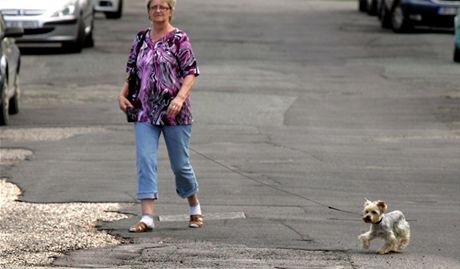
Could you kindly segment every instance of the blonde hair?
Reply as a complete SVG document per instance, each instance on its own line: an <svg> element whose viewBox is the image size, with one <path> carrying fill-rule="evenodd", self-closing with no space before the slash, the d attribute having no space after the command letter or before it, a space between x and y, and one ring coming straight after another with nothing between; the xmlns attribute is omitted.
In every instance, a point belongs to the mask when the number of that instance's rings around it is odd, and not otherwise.
<svg viewBox="0 0 460 269"><path fill-rule="evenodd" d="M174 10L175 10L176 0L161 0L162 2L166 2L170 8L171 10L171 16L169 17L169 21L171 21L173 16ZM152 0L146 0L145 3L146 3L147 13L149 13L150 5L150 4Z"/></svg>
<svg viewBox="0 0 460 269"><path fill-rule="evenodd" d="M162 1L167 3L171 9L171 11L174 11L175 10L176 0L162 0ZM152 0L147 0L145 1L147 9L147 11L150 7L150 4Z"/></svg>

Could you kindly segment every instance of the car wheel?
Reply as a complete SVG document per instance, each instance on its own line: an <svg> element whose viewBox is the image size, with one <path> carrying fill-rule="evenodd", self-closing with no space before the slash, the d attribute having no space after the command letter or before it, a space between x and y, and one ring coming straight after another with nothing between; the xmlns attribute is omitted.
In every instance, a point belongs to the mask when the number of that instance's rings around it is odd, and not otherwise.
<svg viewBox="0 0 460 269"><path fill-rule="evenodd" d="M122 17L123 3L123 1L121 0L120 1L118 8L116 12L109 12L105 13L106 17L106 18L111 19L118 19Z"/></svg>
<svg viewBox="0 0 460 269"><path fill-rule="evenodd" d="M93 31L91 31L89 35L85 38L85 45L83 45L87 48L89 48L94 47L95 43L94 44Z"/></svg>
<svg viewBox="0 0 460 269"><path fill-rule="evenodd" d="M94 47L95 43L94 42L93 34L94 30L94 22L92 22L91 29L90 33L85 37L84 47L85 46L87 48Z"/></svg>
<svg viewBox="0 0 460 269"><path fill-rule="evenodd" d="M10 99L9 104L9 114L13 115L19 113L19 106L20 92L19 88L18 77L16 77L15 86L15 92L14 96Z"/></svg>
<svg viewBox="0 0 460 269"><path fill-rule="evenodd" d="M392 10L391 15L391 25L394 32L399 33L409 32L411 28L411 26L410 22L406 16L405 16L400 4L398 3L397 3Z"/></svg>
<svg viewBox="0 0 460 269"><path fill-rule="evenodd" d="M377 8L377 4L376 0L367 0L367 14L371 16L375 15L377 14L376 10Z"/></svg>
<svg viewBox="0 0 460 269"><path fill-rule="evenodd" d="M14 93L16 94L10 99L9 104L9 114L14 115L19 113L19 97L18 93Z"/></svg>
<svg viewBox="0 0 460 269"><path fill-rule="evenodd" d="M391 15L388 9L385 5L386 4L382 4L379 13L381 27L384 29L389 29L392 27L391 22Z"/></svg>
<svg viewBox="0 0 460 269"><path fill-rule="evenodd" d="M5 80L0 87L1 93L0 112L0 125L7 125L9 122L9 101L6 95L5 89L6 91Z"/></svg>
<svg viewBox="0 0 460 269"><path fill-rule="evenodd" d="M367 0L358 0L358 7L360 12L366 12L367 10Z"/></svg>
<svg viewBox="0 0 460 269"><path fill-rule="evenodd" d="M63 46L64 50L75 53L77 53L81 52L85 44L85 28L84 23L82 18L79 23L79 26L77 38L75 41L67 42L63 43Z"/></svg>
<svg viewBox="0 0 460 269"><path fill-rule="evenodd" d="M460 48L457 47L456 46L454 50L454 54L453 58L454 62L460 63Z"/></svg>

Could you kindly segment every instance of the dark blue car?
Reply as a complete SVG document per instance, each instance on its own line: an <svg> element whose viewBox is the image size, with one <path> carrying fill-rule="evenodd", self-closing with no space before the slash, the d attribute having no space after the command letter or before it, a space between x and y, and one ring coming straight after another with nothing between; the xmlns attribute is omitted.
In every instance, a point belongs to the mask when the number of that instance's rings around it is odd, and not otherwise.
<svg viewBox="0 0 460 269"><path fill-rule="evenodd" d="M460 6L460 0L379 0L379 16L383 28L391 28L396 32L409 32L415 25L420 25L452 28L454 25L454 18Z"/></svg>
<svg viewBox="0 0 460 269"><path fill-rule="evenodd" d="M455 28L454 47L454 53L453 60L456 62L460 63L460 8L457 15L455 18Z"/></svg>

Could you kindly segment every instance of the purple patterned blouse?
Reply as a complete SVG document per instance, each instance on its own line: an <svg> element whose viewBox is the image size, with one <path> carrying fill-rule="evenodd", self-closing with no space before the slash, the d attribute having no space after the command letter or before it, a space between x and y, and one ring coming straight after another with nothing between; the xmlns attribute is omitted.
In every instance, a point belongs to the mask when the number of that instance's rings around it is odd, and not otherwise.
<svg viewBox="0 0 460 269"><path fill-rule="evenodd" d="M170 103L178 93L182 84L183 78L191 74L197 76L199 75L199 71L191 45L185 32L175 27L175 29L155 42L150 37L150 29L145 30L140 32L133 41L125 71L130 72L136 62L137 66L137 74L140 80L140 87L137 99L139 110L137 117L137 121L142 122L148 122L154 125L186 125L192 123L192 119L190 97L187 97L179 114L175 117L171 117L167 115L167 109ZM138 56L136 54L136 49L138 42L143 42L139 50ZM145 38L140 38L145 32Z"/></svg>

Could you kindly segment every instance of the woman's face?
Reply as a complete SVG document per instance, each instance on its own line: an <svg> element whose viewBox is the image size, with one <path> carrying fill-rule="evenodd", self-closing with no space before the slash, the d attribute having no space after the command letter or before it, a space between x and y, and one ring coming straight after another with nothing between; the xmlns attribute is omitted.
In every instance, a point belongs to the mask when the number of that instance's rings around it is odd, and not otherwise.
<svg viewBox="0 0 460 269"><path fill-rule="evenodd" d="M154 22L160 22L169 21L171 16L171 9L167 2L162 0L151 0L150 3L149 9L148 14L149 12L149 18Z"/></svg>

